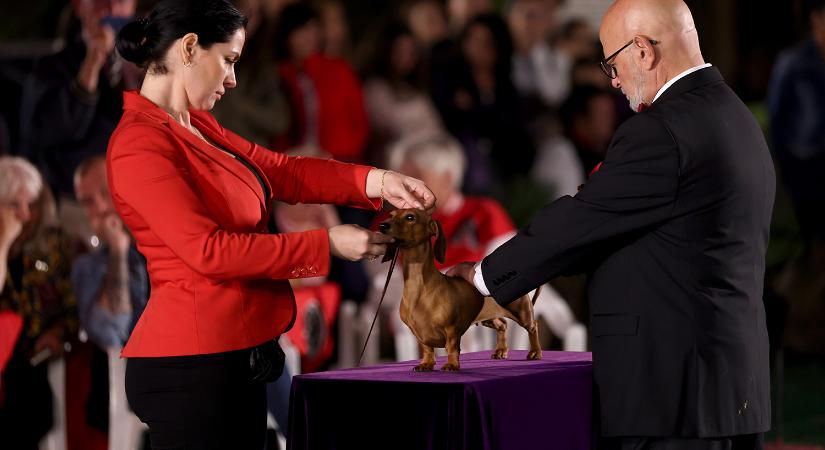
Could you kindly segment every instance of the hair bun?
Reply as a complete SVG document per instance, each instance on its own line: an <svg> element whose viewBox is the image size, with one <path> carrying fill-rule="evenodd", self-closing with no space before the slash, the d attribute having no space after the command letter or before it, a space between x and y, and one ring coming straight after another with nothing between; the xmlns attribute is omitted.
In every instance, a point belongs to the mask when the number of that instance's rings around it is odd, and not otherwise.
<svg viewBox="0 0 825 450"><path fill-rule="evenodd" d="M149 57L147 49L149 47L146 42L147 30L149 23L148 19L144 18L140 18L125 25L118 34L116 40L116 47L118 52L124 59L137 65L143 67Z"/></svg>

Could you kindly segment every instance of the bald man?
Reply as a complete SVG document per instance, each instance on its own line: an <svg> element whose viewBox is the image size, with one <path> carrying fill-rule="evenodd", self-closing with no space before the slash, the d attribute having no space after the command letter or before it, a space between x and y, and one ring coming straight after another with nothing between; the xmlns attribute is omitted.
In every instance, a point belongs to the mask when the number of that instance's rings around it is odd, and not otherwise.
<svg viewBox="0 0 825 450"><path fill-rule="evenodd" d="M608 9L599 32L605 58L601 67L638 113L618 128L601 167L574 197L565 196L541 210L530 224L478 264L459 264L452 273L473 281L478 289L504 305L552 278L563 274L588 273L594 374L602 439L600 449L759 449L770 421L768 342L762 296L766 246L775 191L774 168L760 127L742 102L727 85L717 69L704 62L690 11L681 0L619 0Z"/></svg>

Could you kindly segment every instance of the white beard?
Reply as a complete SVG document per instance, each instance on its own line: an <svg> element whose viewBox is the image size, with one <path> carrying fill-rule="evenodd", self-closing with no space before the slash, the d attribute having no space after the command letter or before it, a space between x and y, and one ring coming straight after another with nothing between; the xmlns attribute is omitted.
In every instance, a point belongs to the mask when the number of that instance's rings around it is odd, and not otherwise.
<svg viewBox="0 0 825 450"><path fill-rule="evenodd" d="M632 75L634 93L625 93L626 97L628 100L630 108L635 112L639 113L645 103L643 98L642 87L644 84L645 78L643 72L636 66L634 66Z"/></svg>

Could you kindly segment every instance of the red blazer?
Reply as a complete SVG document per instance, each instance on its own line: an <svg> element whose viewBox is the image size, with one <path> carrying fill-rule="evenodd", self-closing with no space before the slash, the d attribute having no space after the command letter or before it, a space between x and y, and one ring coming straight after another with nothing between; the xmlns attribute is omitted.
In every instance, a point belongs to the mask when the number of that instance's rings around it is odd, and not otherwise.
<svg viewBox="0 0 825 450"><path fill-rule="evenodd" d="M313 82L318 102L318 138L321 149L329 153L337 160L357 162L364 160L364 153L369 131L368 121L360 82L347 62L320 54L316 54L305 60L302 69ZM278 69L293 113L292 124L286 135L277 138L273 144L274 150L283 151L302 144L306 125L303 94L298 83L298 69L292 61L279 64Z"/></svg>
<svg viewBox="0 0 825 450"><path fill-rule="evenodd" d="M266 196L256 176L238 160L199 139L149 100L132 91L124 93L124 114L110 141L107 155L108 183L115 207L135 238L139 250L146 256L152 296L122 353L126 357L173 356L222 352L252 347L280 335L291 326L297 309L288 279L327 274L330 258L327 231L322 229L298 233L269 234L265 231L272 199L293 203L338 203L367 208L378 208L381 200L370 200L365 195L366 176L370 168L326 160L285 156L268 150L223 129L208 112L191 111L191 122L200 132L223 148L245 159L260 173L270 195Z"/></svg>

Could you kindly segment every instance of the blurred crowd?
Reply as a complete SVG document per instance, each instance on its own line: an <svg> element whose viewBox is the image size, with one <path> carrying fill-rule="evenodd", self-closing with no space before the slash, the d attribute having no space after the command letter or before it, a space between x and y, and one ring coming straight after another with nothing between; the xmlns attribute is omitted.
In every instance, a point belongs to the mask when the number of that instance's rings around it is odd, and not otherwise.
<svg viewBox="0 0 825 450"><path fill-rule="evenodd" d="M541 206L563 195L573 195L603 158L618 125L632 113L624 97L598 67L603 56L596 30L584 19L560 20L557 12L564 0L412 0L398 3L393 16L378 18L353 41L345 1L237 0L249 19L245 48L237 69L237 85L212 111L223 126L271 150L388 167L423 179L438 196L436 215L448 226L449 262L478 259L492 251ZM64 361L66 385L73 386L65 400L70 448L105 448L109 423L110 351L122 346L150 296L145 262L113 208L107 187L105 157L108 138L122 114L122 91L141 87L142 71L119 57L113 47L117 30L151 4L132 0L70 0L60 49L37 60L23 78L18 115L0 119L0 436L20 436L15 448L33 448L52 429L54 404L48 368L53 361ZM812 322L823 317L825 251L822 203L825 197L825 55L825 5L809 0L811 36L776 60L768 99L773 149L800 228L804 251L771 277L773 296L810 298L803 309L783 308ZM290 337L302 356L303 371L325 369L335 361L336 316L343 300L371 306L386 273L366 264L335 260L329 278L294 280L301 315ZM564 348L587 348L579 323L587 324L587 309L583 279L562 279L548 288L554 310L547 312L546 344ZM369 228L377 218L364 211L324 206L276 204L273 227L284 233L353 222ZM286 418L283 382L270 397L270 409L281 426ZM374 350L375 358L415 357L400 343Z"/></svg>

